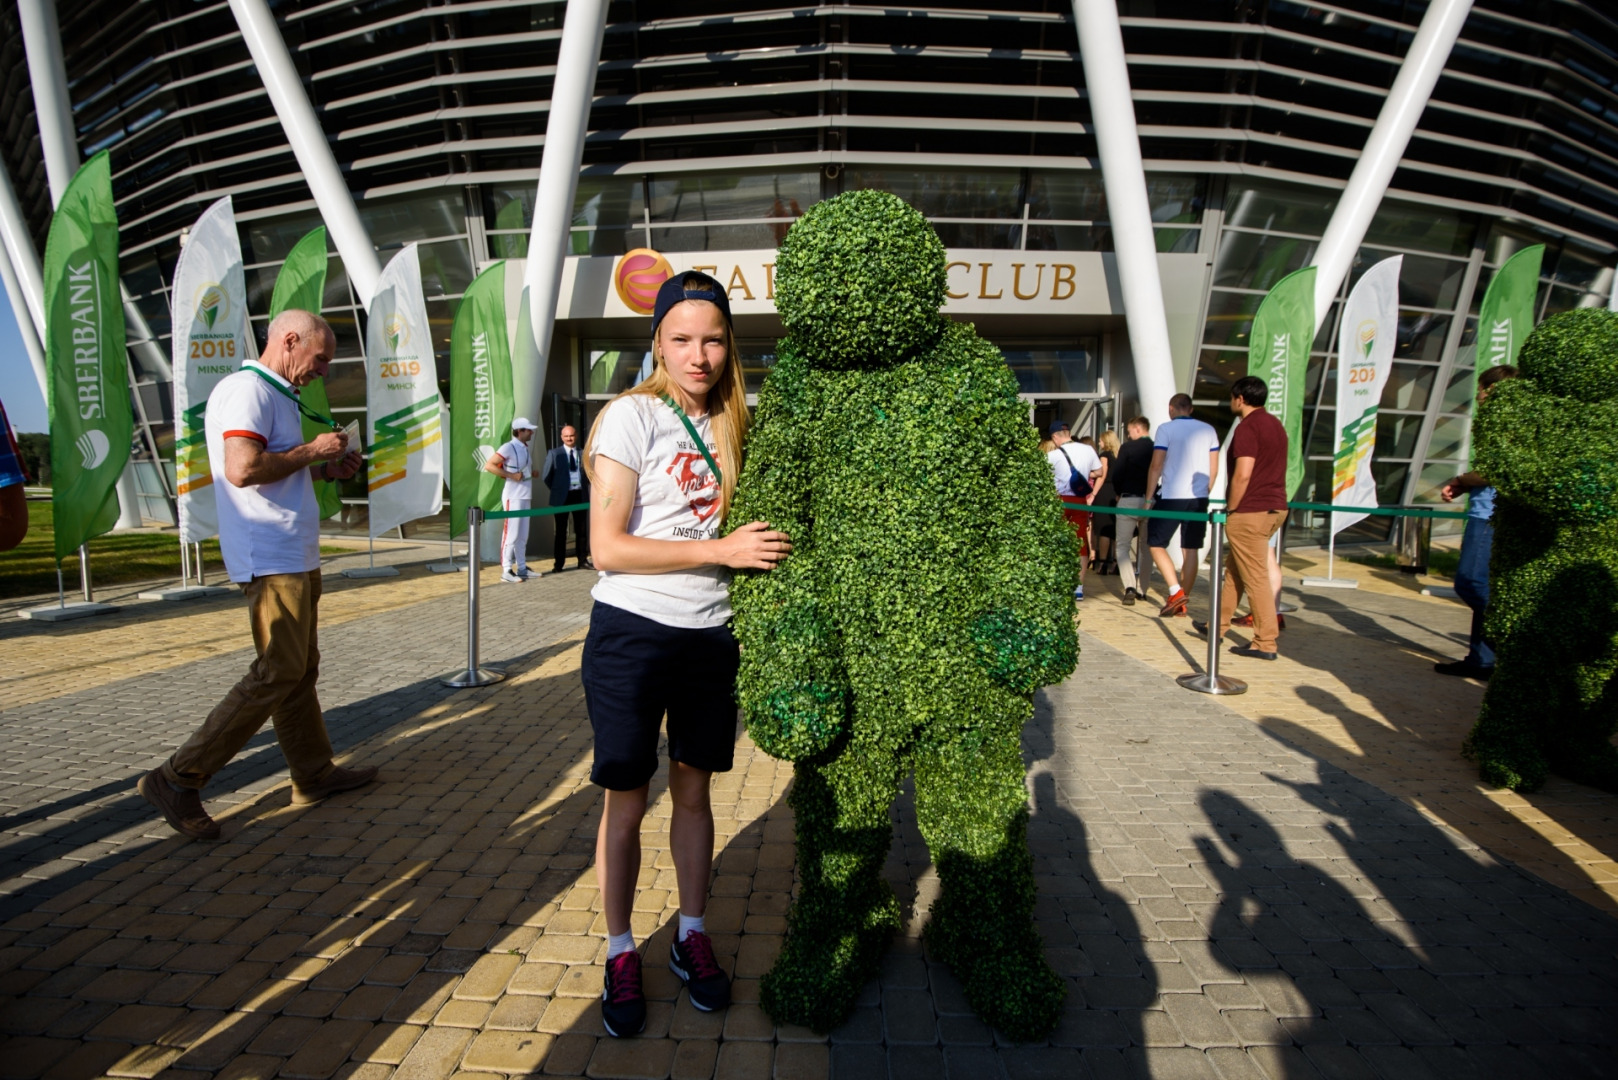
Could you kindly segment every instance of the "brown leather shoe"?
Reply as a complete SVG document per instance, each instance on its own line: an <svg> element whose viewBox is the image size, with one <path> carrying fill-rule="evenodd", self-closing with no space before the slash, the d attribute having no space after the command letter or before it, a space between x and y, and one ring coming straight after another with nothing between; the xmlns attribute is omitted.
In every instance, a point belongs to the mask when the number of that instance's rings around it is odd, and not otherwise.
<svg viewBox="0 0 1618 1080"><path fill-rule="evenodd" d="M293 782L291 803L300 805L318 802L331 795L365 786L375 780L378 773L377 767L364 767L351 770L334 764L320 780L304 788Z"/></svg>
<svg viewBox="0 0 1618 1080"><path fill-rule="evenodd" d="M179 833L192 839L217 840L221 834L220 826L204 811L198 790L189 788L177 788L170 784L159 767L142 776L136 785L138 793L161 812L168 824Z"/></svg>

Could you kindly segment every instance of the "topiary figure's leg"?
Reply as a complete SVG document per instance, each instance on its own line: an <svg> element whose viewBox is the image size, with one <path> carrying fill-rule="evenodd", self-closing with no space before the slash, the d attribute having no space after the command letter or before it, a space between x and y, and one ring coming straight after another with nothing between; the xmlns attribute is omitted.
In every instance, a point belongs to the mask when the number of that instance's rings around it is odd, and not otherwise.
<svg viewBox="0 0 1618 1080"><path fill-rule="evenodd" d="M897 899L880 874L893 834L889 810L897 793L899 773L906 763L895 747L863 745L855 740L830 764L797 763L789 801L795 816L799 893L789 914L786 939L779 958L762 983L761 1005L776 1023L803 1025L823 1034L843 1022L867 981L876 975L887 941L902 919Z"/></svg>
<svg viewBox="0 0 1618 1080"><path fill-rule="evenodd" d="M929 945L949 965L962 984L969 1002L982 1019L1009 1037L1023 1042L1045 1037L1059 1020L1066 984L1050 969L1032 919L1035 894L1032 859L1026 843L1027 797L1021 753L1015 738L971 734L961 742L918 750L916 766L917 821L938 868L942 890L932 906L926 934Z"/></svg>
<svg viewBox="0 0 1618 1080"><path fill-rule="evenodd" d="M1523 707L1536 700L1543 675L1533 666L1510 662L1509 651L1502 649L1476 722L1463 745L1463 752L1478 763L1480 779L1486 783L1520 792L1532 792L1542 786L1549 774L1549 764L1541 746L1537 718Z"/></svg>

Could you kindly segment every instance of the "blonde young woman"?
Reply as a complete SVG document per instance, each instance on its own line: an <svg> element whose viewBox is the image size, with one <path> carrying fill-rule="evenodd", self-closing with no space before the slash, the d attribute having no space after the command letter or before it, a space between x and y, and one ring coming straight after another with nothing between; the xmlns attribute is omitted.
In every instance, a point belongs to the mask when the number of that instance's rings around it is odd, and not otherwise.
<svg viewBox="0 0 1618 1080"><path fill-rule="evenodd" d="M620 1038L644 1029L646 1010L631 917L640 863L640 828L658 758L659 727L666 712L669 750L670 846L679 888L679 926L669 966L687 984L693 1006L706 1012L729 1005L729 981L717 962L703 924L715 834L709 792L712 774L732 768L737 712L733 691L739 652L729 624L728 580L731 569L771 569L792 550L788 536L759 521L719 536L739 474L748 421L742 370L737 356L726 291L710 277L695 272L677 275L660 288L653 315L653 374L609 403L593 426L583 454L592 479L591 533L595 566L601 571L582 659L582 675L595 742L591 781L607 789L595 859L609 936L602 1014L607 1033Z"/></svg>
<svg viewBox="0 0 1618 1080"><path fill-rule="evenodd" d="M1107 430L1100 435L1098 448L1104 471L1092 506L1117 506L1118 497L1113 482L1120 442L1115 430ZM1092 529L1094 534L1096 558L1099 573L1105 575L1118 573L1115 555L1116 515L1103 513L1093 515Z"/></svg>

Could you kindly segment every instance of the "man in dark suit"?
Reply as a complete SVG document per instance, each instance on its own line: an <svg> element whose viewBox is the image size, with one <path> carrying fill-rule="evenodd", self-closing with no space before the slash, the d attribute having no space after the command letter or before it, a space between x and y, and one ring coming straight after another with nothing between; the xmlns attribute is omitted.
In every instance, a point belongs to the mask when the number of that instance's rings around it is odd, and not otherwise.
<svg viewBox="0 0 1618 1080"><path fill-rule="evenodd" d="M549 492L549 506L554 507L588 503L589 498L589 479L585 472L577 443L577 430L569 424L560 430L561 444L548 452L541 477ZM575 534L577 559L579 568L594 568L589 558L588 537L588 511L582 509L555 515L554 562L552 572L563 571L566 555L567 520L571 517Z"/></svg>

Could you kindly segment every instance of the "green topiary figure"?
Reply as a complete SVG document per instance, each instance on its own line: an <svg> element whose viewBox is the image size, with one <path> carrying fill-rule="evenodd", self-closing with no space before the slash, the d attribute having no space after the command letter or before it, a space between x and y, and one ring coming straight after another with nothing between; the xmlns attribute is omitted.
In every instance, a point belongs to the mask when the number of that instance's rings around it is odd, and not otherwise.
<svg viewBox="0 0 1618 1080"><path fill-rule="evenodd" d="M1048 1033L1058 1017L1065 986L1047 965L1031 916L1036 891L1026 839L1027 799L1019 739L1037 688L1066 677L1077 662L1073 593L1079 554L1012 374L993 345L943 316L946 252L925 218L891 195L860 190L817 205L792 227L777 256L777 306L788 333L761 391L732 522L764 520L792 535L794 553L769 574L738 575L731 589L743 661L737 687L751 737L768 753L797 763L792 793L800 886L782 953L763 984L762 1005L775 1020L827 1031L845 1018L900 922L899 904L880 874L892 833L890 810L905 771L914 769L918 821L936 862L942 886L927 929L929 946L953 967L978 1015L1010 1037L1027 1040Z"/></svg>
<svg viewBox="0 0 1618 1080"><path fill-rule="evenodd" d="M1618 449L1618 313L1583 308L1550 317L1527 338L1519 355L1520 377L1499 382L1478 406L1474 423L1475 467L1497 489L1487 628L1496 650L1496 667L1465 749L1478 761L1484 781L1524 792L1539 788L1549 772L1618 792L1618 751L1611 742L1618 719Z"/></svg>

